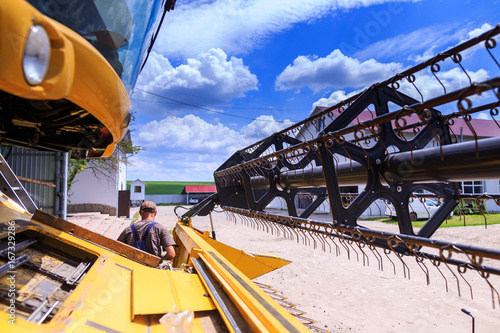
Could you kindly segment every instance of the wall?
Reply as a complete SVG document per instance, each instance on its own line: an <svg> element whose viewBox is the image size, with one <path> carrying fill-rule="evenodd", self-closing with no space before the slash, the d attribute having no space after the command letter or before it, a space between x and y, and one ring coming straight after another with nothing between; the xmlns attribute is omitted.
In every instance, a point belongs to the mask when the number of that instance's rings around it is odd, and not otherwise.
<svg viewBox="0 0 500 333"><path fill-rule="evenodd" d="M98 179L93 175L91 170L87 169L75 176L75 181L70 190L68 208L70 211L70 205L85 204L97 204L110 207L106 213L113 212L110 214L115 216L118 205L118 198L117 183L118 177L116 171L113 175L112 180L108 181L104 179Z"/></svg>
<svg viewBox="0 0 500 333"><path fill-rule="evenodd" d="M171 195L147 195L145 196L145 200L154 202L157 204L177 204L186 205L187 203L187 196L182 194L178 195L173 194Z"/></svg>

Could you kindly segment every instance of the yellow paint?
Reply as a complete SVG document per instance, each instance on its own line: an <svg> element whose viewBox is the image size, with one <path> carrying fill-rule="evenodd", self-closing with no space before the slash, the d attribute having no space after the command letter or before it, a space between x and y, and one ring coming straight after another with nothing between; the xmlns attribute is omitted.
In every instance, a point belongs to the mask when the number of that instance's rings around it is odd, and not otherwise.
<svg viewBox="0 0 500 333"><path fill-rule="evenodd" d="M3 219L7 220L24 219L30 219L32 215L28 212L22 207L14 201L8 197L2 192L0 190L0 215Z"/></svg>
<svg viewBox="0 0 500 333"><path fill-rule="evenodd" d="M67 27L41 14L26 1L22 0L1 0L0 8L0 89L15 96L38 100L53 100L66 99L76 104L96 117L110 131L114 142L107 147L102 157L109 157L127 129L121 126L130 108L130 101L126 90L117 74L102 55L82 37ZM22 68L22 57L24 50L24 42L30 27L33 23L41 25L47 30L51 43L51 55L48 73L45 81L36 86L31 86L26 83Z"/></svg>
<svg viewBox="0 0 500 333"><path fill-rule="evenodd" d="M203 296L207 291L196 274L188 274L182 271L170 271L144 267L137 267L132 273L132 319L137 315L160 314L168 312L175 312L184 311L191 308L194 311L201 311L214 310L215 306L209 297Z"/></svg>
<svg viewBox="0 0 500 333"><path fill-rule="evenodd" d="M200 235L201 237L244 274L251 279L258 277L276 269L278 269L292 262L281 257L242 251L234 248L212 239L204 235Z"/></svg>
<svg viewBox="0 0 500 333"><path fill-rule="evenodd" d="M215 249L197 232L181 224L177 224L174 232L182 247L186 244L197 244L189 249L191 258L199 258L203 260L233 302L238 308L240 312L254 331L263 332L284 332L288 331L301 332L309 332L300 322L278 304L268 295L257 286L235 266Z"/></svg>

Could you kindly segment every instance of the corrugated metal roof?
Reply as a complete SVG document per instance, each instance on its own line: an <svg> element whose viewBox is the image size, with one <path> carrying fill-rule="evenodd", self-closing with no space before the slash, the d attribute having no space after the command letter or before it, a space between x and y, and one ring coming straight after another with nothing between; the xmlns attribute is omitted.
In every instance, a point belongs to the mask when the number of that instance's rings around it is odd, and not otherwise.
<svg viewBox="0 0 500 333"><path fill-rule="evenodd" d="M217 191L215 185L185 185L185 187L182 193L184 194L187 193L214 193Z"/></svg>

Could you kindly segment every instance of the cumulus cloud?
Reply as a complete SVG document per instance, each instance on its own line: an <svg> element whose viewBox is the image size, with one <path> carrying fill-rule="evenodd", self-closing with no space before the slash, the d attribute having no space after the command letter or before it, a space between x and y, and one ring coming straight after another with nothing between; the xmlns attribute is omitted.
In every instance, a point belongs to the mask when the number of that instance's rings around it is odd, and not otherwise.
<svg viewBox="0 0 500 333"><path fill-rule="evenodd" d="M264 115L259 117L238 131L233 130L219 123L212 124L192 114L181 117L170 116L158 121L153 121L141 126L134 133L134 143L146 148L146 150L131 158L127 171L129 180L147 175L148 179L163 180L172 180L173 174L180 180L210 180L214 171L235 152L248 146L293 124L291 120L276 121L273 116Z"/></svg>
<svg viewBox="0 0 500 333"><path fill-rule="evenodd" d="M356 8L389 2L408 1L406 0L355 0L351 1L339 0L311 0L307 1L299 0L218 0L212 1L201 0L184 3L179 1L174 12L168 16L161 32L162 37L155 46L156 50L163 54L176 57L191 57L212 48L221 48L231 54L245 54L261 44L263 40L269 36L286 30L298 23L309 22L327 15L331 15L334 11Z"/></svg>
<svg viewBox="0 0 500 333"><path fill-rule="evenodd" d="M139 78L138 85L143 87L143 89L151 91L159 88L175 90L181 93L186 92L201 96L207 96L224 100L229 100L240 97L244 97L245 93L252 90L257 90L258 80L256 76L244 64L242 59L234 57L229 58L223 50L219 49L211 49L208 51L200 54L193 58L188 58L184 64L174 67L167 58L155 52L151 54L149 60Z"/></svg>
<svg viewBox="0 0 500 333"><path fill-rule="evenodd" d="M457 68L453 68L452 70L437 72L436 75L441 82L441 84L433 75L423 74L419 73L415 74L415 84L422 95L421 97L419 93L414 86L409 83L405 80L402 80L400 90L404 93L420 101L423 99L425 100L445 94L442 83L446 89L447 93L468 87L470 84L469 79L461 69ZM474 82L481 82L487 80L489 75L487 71L483 69L480 69L476 71L467 71L473 83Z"/></svg>
<svg viewBox="0 0 500 333"><path fill-rule="evenodd" d="M297 89L306 86L315 91L319 91L326 88L331 88L342 89L351 87L354 88L359 88L386 78L393 75L402 69L402 65L398 63L381 63L373 59L362 62L356 59L343 55L341 51L337 49L327 56L322 58L311 56L300 56L295 59L292 64L287 66L283 72L279 74L276 80L276 88L280 90Z"/></svg>
<svg viewBox="0 0 500 333"><path fill-rule="evenodd" d="M274 117L270 115L260 115L256 120L249 124L243 127L240 132L245 138L250 139L256 141L269 136L281 130L294 124L294 122L290 120L279 121L275 121Z"/></svg>
<svg viewBox="0 0 500 333"><path fill-rule="evenodd" d="M338 90L333 92L329 97L325 98L321 98L317 101L313 103L312 110L313 110L318 106L329 107L337 104L342 101L355 95L364 90L362 89L360 90L356 90L346 94L344 90Z"/></svg>
<svg viewBox="0 0 500 333"><path fill-rule="evenodd" d="M422 101L422 96L424 101L444 94L443 86L439 83L433 75L417 73L415 83L418 89L418 92L416 88L405 80L400 81L400 86L399 91L419 101ZM447 71L438 72L437 75L441 82L445 87L447 93L452 92L469 86L469 79L458 67ZM316 106L330 107L364 90L364 88L347 93L343 90L334 91L329 97L320 99L312 104L313 111ZM489 76L488 72L483 69L476 71L467 71L473 82L481 82L487 80ZM475 98L482 98L476 95Z"/></svg>
<svg viewBox="0 0 500 333"><path fill-rule="evenodd" d="M285 128L293 124L292 120L276 121L272 116L264 115L260 116L252 122L244 127L239 131L233 130L219 123L214 125L194 115L190 114L183 117L170 116L158 121L152 121L140 127L133 141L151 151L174 152L209 154L228 156L238 150Z"/></svg>

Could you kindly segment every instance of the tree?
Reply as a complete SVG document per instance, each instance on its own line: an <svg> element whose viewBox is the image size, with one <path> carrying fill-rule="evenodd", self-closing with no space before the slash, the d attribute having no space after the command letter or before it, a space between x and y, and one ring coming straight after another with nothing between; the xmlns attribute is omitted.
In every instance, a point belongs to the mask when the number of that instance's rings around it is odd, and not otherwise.
<svg viewBox="0 0 500 333"><path fill-rule="evenodd" d="M72 159L70 154L68 166L68 193L70 193L70 188L75 182L75 177L80 173L87 169L91 170L92 174L98 179L102 181L112 182L116 181L115 176L119 169L122 163L129 164L127 158L136 154L141 151L145 150L145 148L137 145L133 145L130 138L130 132L127 132L126 136L118 143L112 156L107 158L85 159Z"/></svg>

